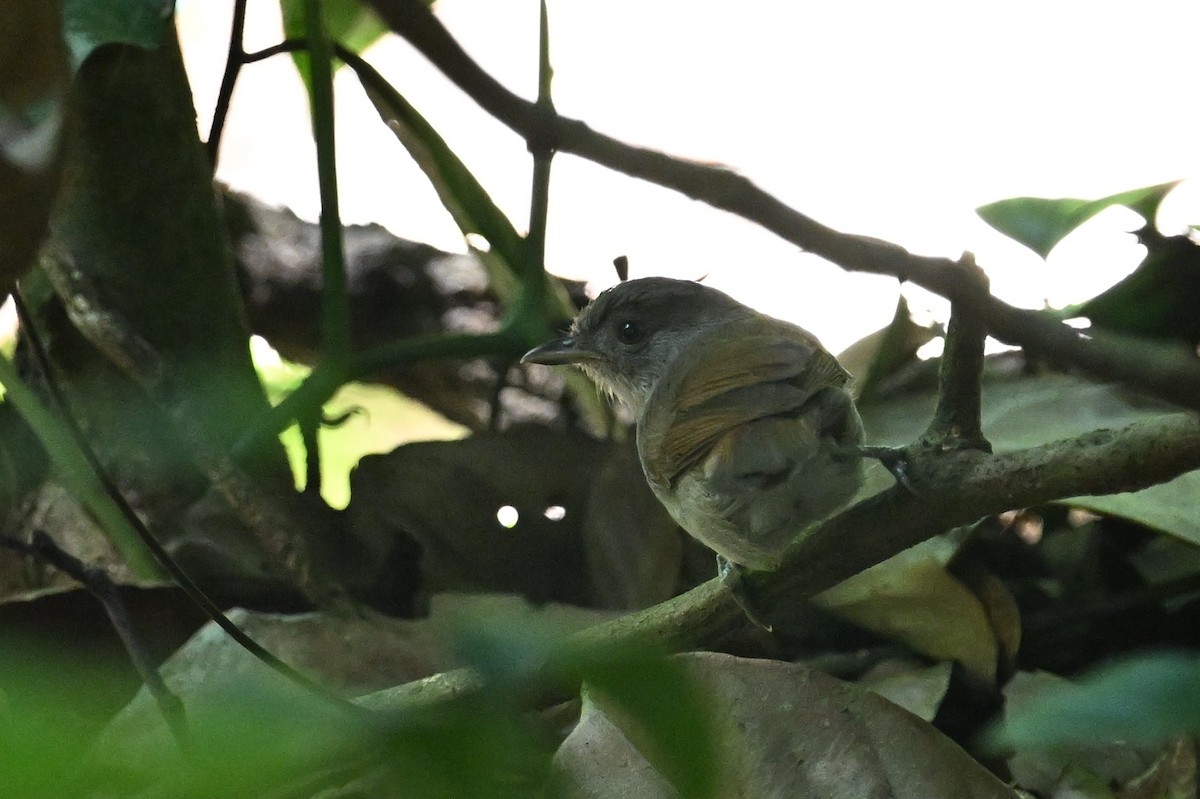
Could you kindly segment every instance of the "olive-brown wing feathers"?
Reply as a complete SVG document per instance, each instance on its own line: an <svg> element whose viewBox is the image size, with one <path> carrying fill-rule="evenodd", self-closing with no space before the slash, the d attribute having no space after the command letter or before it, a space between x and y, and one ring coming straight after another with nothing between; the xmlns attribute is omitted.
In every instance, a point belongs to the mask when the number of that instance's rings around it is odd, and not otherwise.
<svg viewBox="0 0 1200 799"><path fill-rule="evenodd" d="M661 485L670 484L682 473L703 459L728 432L756 419L797 414L814 394L824 388L847 386L850 376L813 338L798 328L763 316L728 325L701 340L681 362L672 365L670 379L656 389L642 434L642 450L655 456L643 460L655 466L646 476Z"/></svg>

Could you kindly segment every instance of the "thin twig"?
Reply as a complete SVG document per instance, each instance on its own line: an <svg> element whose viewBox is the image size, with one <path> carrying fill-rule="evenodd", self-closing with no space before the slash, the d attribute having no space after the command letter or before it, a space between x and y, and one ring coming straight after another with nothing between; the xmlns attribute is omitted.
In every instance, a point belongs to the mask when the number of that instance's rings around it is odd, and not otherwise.
<svg viewBox="0 0 1200 799"><path fill-rule="evenodd" d="M289 53L294 53L308 48L307 39L289 39L255 52L245 54L242 59L244 64L254 63L280 54Z"/></svg>
<svg viewBox="0 0 1200 799"><path fill-rule="evenodd" d="M321 297L321 359L335 369L346 369L351 352L346 270L340 217L336 162L336 123L334 109L332 72L333 46L328 36L321 0L304 0L311 85L312 128L316 149L321 210L319 221L322 248L323 282Z"/></svg>
<svg viewBox="0 0 1200 799"><path fill-rule="evenodd" d="M933 419L922 438L923 444L943 449L972 448L991 453L991 445L984 436L981 425L981 384L984 362L984 347L987 334L986 327L975 312L958 300L951 304L951 314L945 339L945 346L940 363L938 399ZM967 252L958 263L966 281L973 281L982 296L988 293L988 278L976 265L973 257Z"/></svg>
<svg viewBox="0 0 1200 799"><path fill-rule="evenodd" d="M523 242L523 259L519 265L521 286L518 306L513 309L510 318L544 319L547 315L546 301L545 246L547 232L551 167L555 149L552 134L528 139L527 143L533 162L531 181L529 227ZM541 112L551 118L555 114L551 93L552 71L549 56L549 39L547 11L544 0L540 5L539 50L539 87L537 105ZM490 413L489 424L494 431L500 423L500 399L513 358L498 358L497 373L498 377Z"/></svg>
<svg viewBox="0 0 1200 799"><path fill-rule="evenodd" d="M305 454L305 493L319 497L323 479L322 474L320 450L319 433L322 420L319 413L303 415L296 420L300 432Z"/></svg>
<svg viewBox="0 0 1200 799"><path fill-rule="evenodd" d="M243 42L247 0L235 0L229 45L225 66L206 146L210 163L215 170L219 152L220 143L236 81L242 65L247 62Z"/></svg>
<svg viewBox="0 0 1200 799"><path fill-rule="evenodd" d="M526 260L522 274L523 300L541 313L544 304L545 288L544 264L549 200L549 186L552 161L556 149L552 122L527 138L527 145L533 159L533 164L529 229L526 238ZM551 93L552 71L549 55L549 38L547 10L543 0L540 6L538 95L536 105L539 116L552 121L556 115Z"/></svg>

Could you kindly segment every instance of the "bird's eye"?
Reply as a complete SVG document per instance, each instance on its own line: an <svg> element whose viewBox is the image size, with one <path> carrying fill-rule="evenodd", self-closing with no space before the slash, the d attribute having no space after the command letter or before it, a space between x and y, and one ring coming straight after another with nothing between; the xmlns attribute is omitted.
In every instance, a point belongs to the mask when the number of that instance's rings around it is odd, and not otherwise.
<svg viewBox="0 0 1200 799"><path fill-rule="evenodd" d="M643 339L644 335L641 325L632 320L625 320L617 324L617 337L620 342L627 345L635 344L639 342Z"/></svg>

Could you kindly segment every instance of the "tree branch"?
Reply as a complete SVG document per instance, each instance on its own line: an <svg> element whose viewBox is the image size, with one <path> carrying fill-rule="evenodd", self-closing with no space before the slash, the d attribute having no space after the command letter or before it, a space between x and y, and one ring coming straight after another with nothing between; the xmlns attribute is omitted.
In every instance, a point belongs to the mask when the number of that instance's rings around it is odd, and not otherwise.
<svg viewBox="0 0 1200 799"><path fill-rule="evenodd" d="M230 37L225 66L208 137L205 145L210 162L215 170L217 162L222 134L224 129L233 92L241 67L248 62L243 43L247 0L235 0Z"/></svg>
<svg viewBox="0 0 1200 799"><path fill-rule="evenodd" d="M923 489L919 495L895 487L861 502L814 529L790 548L778 572L752 572L744 576L756 600L767 609L779 601L808 598L941 532L1011 508L1038 504L1064 497L1114 493L1143 489L1200 467L1200 417L1181 412L1138 422L1117 430L1099 430L1080 437L996 455L969 449L941 452L930 450L914 452L909 465L913 484ZM521 685L530 704L556 699L578 687L571 683L569 663L613 647L646 647L673 652L713 646L746 623L741 609L717 578L669 601L581 632L556 656L529 666ZM470 670L456 670L369 695L360 701L367 707L388 711L411 710L470 698L486 688L479 676Z"/></svg>
<svg viewBox="0 0 1200 799"><path fill-rule="evenodd" d="M943 449L972 448L991 453L991 446L983 434L981 424L981 386L987 330L979 317L964 308L962 302L953 302L945 340L945 347L940 363L938 400L933 420L922 437L922 444ZM988 280L971 255L966 252L957 265L966 280L974 283L978 295L987 296Z"/></svg>
<svg viewBox="0 0 1200 799"><path fill-rule="evenodd" d="M1183 406L1200 409L1200 363L1190 349L1126 336L1077 331L1045 313L1015 308L989 295L976 296L963 283L953 260L917 256L890 242L834 230L795 210L731 170L676 158L653 150L633 146L591 130L584 122L556 115L539 115L536 105L516 95L490 76L469 56L421 0L369 0L385 21L485 110L528 140L546 134L548 124L560 151L573 153L619 172L660 185L752 221L797 246L850 270L891 276L914 283L958 303L984 321L992 335L1004 342L1021 346L1033 353L1074 365L1095 378L1126 382L1132 387Z"/></svg>

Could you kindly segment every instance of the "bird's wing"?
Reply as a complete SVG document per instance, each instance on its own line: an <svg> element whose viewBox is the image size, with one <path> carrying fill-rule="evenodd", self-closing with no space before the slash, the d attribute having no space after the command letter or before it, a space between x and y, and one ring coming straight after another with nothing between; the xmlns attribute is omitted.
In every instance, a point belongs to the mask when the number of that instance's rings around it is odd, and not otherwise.
<svg viewBox="0 0 1200 799"><path fill-rule="evenodd" d="M803 330L762 317L722 328L722 332L699 343L682 363L659 397L653 397L641 443L648 456L647 477L660 484L668 484L705 457L728 432L757 419L796 414L815 393L825 388L847 386L850 377L834 358Z"/></svg>
<svg viewBox="0 0 1200 799"><path fill-rule="evenodd" d="M789 325L786 338L773 330L740 330L748 325L727 326L728 336L722 335L720 341L701 345L705 355L700 358L689 358L690 366L681 377L677 394L679 409L685 411L731 390L758 383L795 382L801 379L815 387L846 385L850 377L837 361L804 331Z"/></svg>

